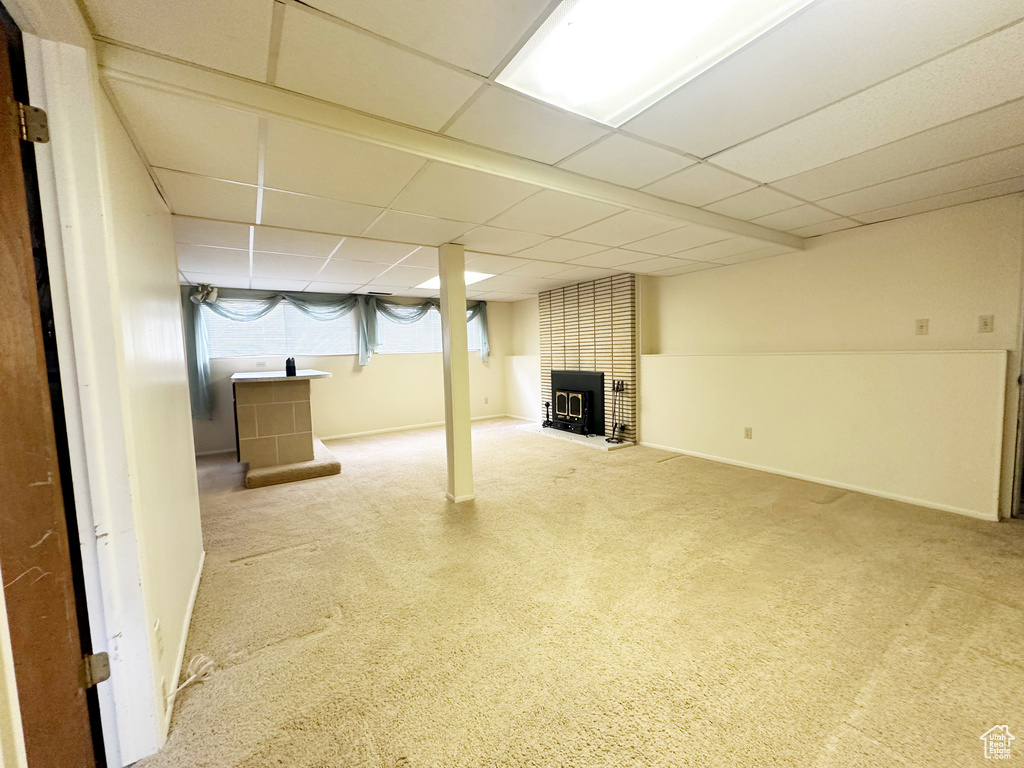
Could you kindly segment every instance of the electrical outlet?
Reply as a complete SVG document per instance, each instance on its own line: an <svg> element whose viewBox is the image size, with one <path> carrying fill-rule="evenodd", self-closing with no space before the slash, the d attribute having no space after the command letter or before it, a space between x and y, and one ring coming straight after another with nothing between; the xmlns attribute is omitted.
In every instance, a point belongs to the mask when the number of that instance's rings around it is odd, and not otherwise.
<svg viewBox="0 0 1024 768"><path fill-rule="evenodd" d="M994 315L981 315L978 320L978 333L990 333L994 332Z"/></svg>
<svg viewBox="0 0 1024 768"><path fill-rule="evenodd" d="M752 428L750 427L745 427L744 430L744 438L747 439L752 439Z"/></svg>
<svg viewBox="0 0 1024 768"><path fill-rule="evenodd" d="M255 362L255 367L258 368L265 368L267 367L267 363L265 361Z"/></svg>
<svg viewBox="0 0 1024 768"><path fill-rule="evenodd" d="M929 319L918 319L916 322L916 335L927 335L929 332Z"/></svg>
<svg viewBox="0 0 1024 768"><path fill-rule="evenodd" d="M486 397L484 399L484 405L489 404L489 399L490 398Z"/></svg>

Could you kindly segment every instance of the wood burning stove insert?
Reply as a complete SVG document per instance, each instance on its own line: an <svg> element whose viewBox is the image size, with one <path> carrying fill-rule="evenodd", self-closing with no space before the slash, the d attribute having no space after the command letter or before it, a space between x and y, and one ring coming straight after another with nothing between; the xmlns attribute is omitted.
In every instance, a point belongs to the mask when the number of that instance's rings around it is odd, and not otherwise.
<svg viewBox="0 0 1024 768"><path fill-rule="evenodd" d="M551 371L551 380L552 404L549 426L583 435L605 435L604 413L604 373L584 371Z"/></svg>

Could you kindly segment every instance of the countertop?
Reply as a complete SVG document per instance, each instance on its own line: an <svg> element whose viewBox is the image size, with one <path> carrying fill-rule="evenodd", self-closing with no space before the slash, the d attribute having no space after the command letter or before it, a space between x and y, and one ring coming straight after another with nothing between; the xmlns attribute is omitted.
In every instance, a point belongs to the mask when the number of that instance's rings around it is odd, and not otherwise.
<svg viewBox="0 0 1024 768"><path fill-rule="evenodd" d="M231 380L234 382L253 383L270 382L286 379L291 380L306 380L331 377L333 375L328 372L310 369L301 369L297 371L295 376L288 377L285 371L248 372L236 373L232 375Z"/></svg>

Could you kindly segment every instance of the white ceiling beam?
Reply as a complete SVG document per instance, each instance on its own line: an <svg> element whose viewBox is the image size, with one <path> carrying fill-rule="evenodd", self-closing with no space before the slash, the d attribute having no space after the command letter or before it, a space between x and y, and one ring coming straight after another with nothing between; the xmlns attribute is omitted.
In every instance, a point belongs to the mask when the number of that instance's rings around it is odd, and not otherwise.
<svg viewBox="0 0 1024 768"><path fill-rule="evenodd" d="M476 170L628 209L715 228L726 232L796 249L804 249L803 238L554 167L465 142L461 140L400 124L311 97L135 49L100 41L96 44L100 68L104 77L208 102L249 113L311 127L417 155L428 159Z"/></svg>

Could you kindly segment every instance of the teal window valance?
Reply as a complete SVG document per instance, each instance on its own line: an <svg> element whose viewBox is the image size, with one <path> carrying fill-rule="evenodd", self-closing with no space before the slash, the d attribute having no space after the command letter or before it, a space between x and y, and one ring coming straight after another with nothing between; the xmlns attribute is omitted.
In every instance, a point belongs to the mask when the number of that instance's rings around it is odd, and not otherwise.
<svg viewBox="0 0 1024 768"><path fill-rule="evenodd" d="M310 318L327 321L338 319L353 312L357 313L358 357L360 366L368 365L374 352L381 344L377 318L383 316L395 323L415 323L432 310L440 311L440 299L425 299L412 303L404 303L376 296L346 295L341 296L283 293L269 295L265 293L237 290L220 292L205 285L195 288L186 288L182 291L189 379L193 417L212 419L214 407L210 370L209 337L203 307L228 320L238 322L250 322L263 318L284 301ZM467 321L479 318L481 334L481 360L487 363L489 355L486 302L478 301L467 305Z"/></svg>

